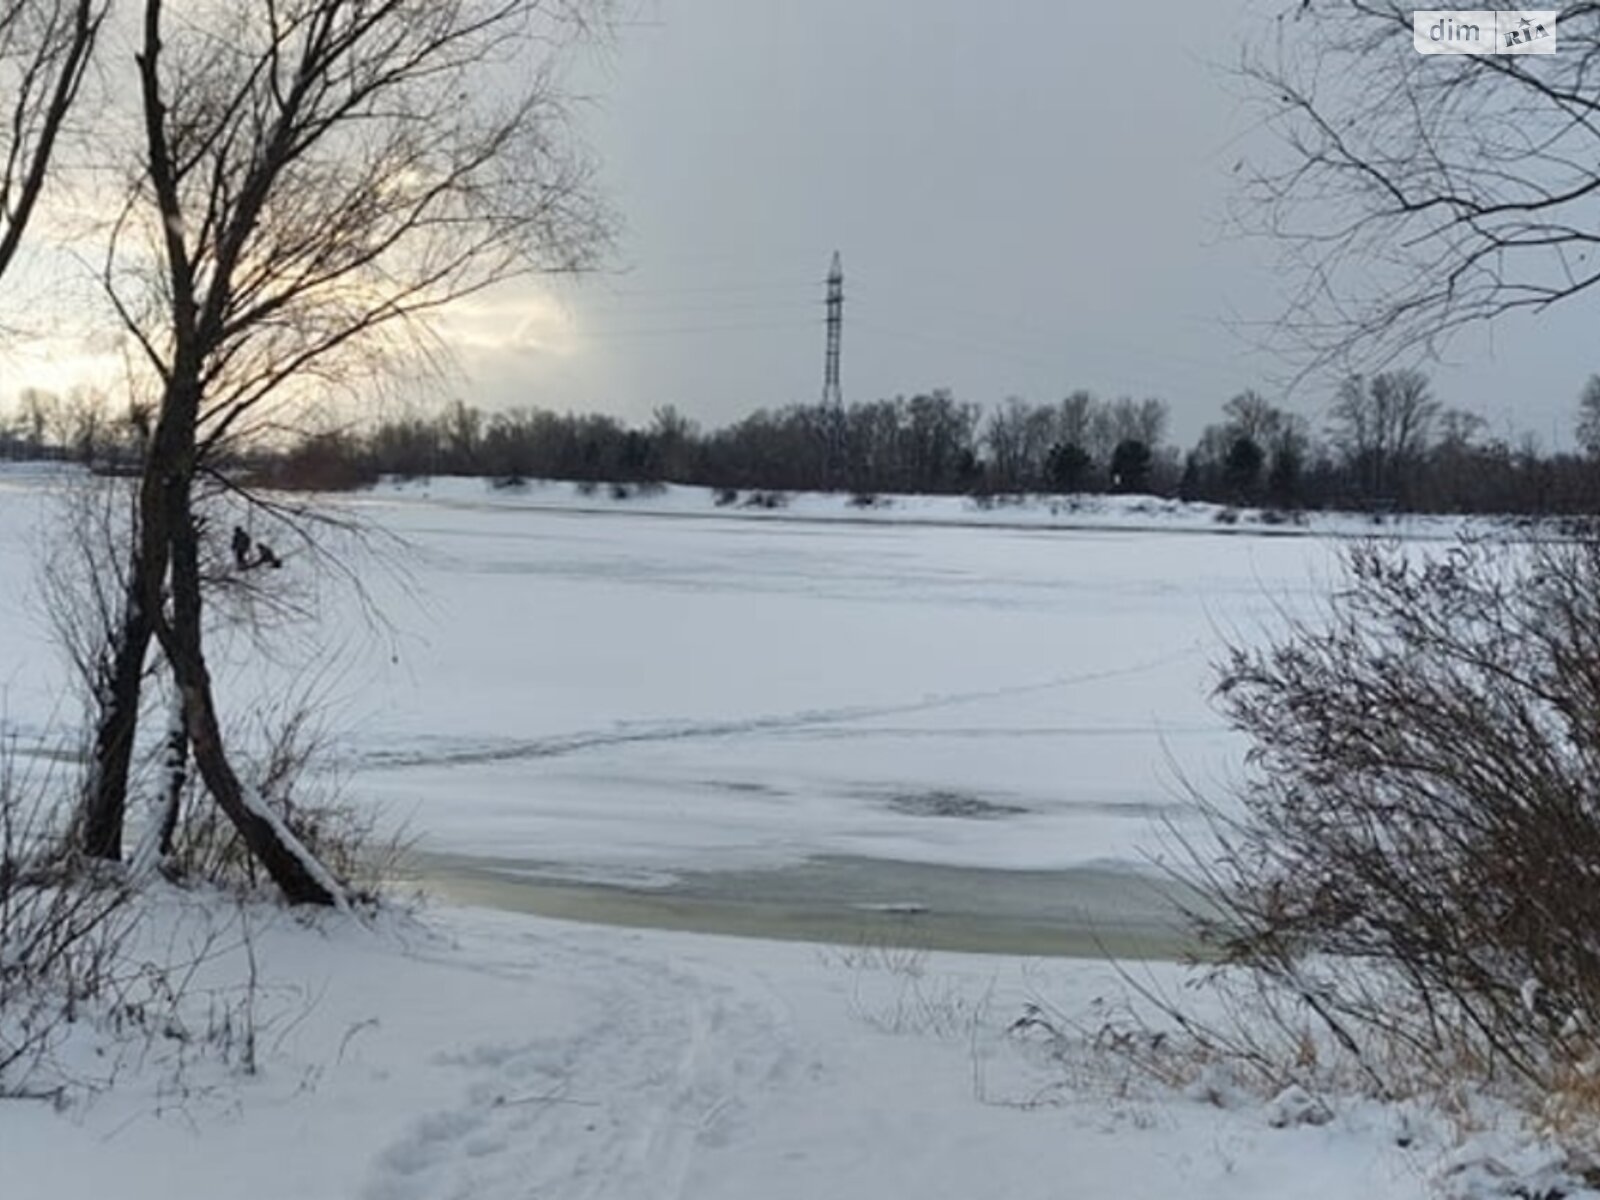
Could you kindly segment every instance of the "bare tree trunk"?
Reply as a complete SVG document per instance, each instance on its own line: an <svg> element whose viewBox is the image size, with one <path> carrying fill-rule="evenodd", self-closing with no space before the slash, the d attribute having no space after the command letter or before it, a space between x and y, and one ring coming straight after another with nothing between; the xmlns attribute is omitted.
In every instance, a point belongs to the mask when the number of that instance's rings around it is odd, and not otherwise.
<svg viewBox="0 0 1600 1200"><path fill-rule="evenodd" d="M246 790L229 762L216 711L202 640L202 606L197 531L190 506L192 478L189 472L180 470L169 473L163 492L166 525L170 535L172 602L171 622L162 639L183 704L184 721L195 762L208 791L236 827L251 854L259 861L290 903L343 907L346 901L340 885L266 805L265 798Z"/></svg>
<svg viewBox="0 0 1600 1200"><path fill-rule="evenodd" d="M157 843L160 856L164 861L174 854L176 832L180 812L183 790L188 778L189 746L182 696L174 697L167 730L162 794Z"/></svg>
<svg viewBox="0 0 1600 1200"><path fill-rule="evenodd" d="M344 907L344 893L326 870L280 821L273 820L260 798L249 795L228 761L214 706L209 677L202 659L194 657L189 647L176 650L174 667L180 677L188 736L193 748L196 765L208 791L238 830L252 856L261 863L289 903Z"/></svg>
<svg viewBox="0 0 1600 1200"><path fill-rule="evenodd" d="M124 824L130 764L137 730L144 666L153 629L141 603L140 564L136 561L124 604L122 625L96 683L95 701L98 709L91 773L85 789L81 825L81 852L95 858L116 861L122 857Z"/></svg>
<svg viewBox="0 0 1600 1200"><path fill-rule="evenodd" d="M189 745L181 696L175 694L170 704L163 765L164 775L161 793L153 807L152 820L143 833L132 854L129 864L131 878L138 884L146 882L172 857L183 788L187 774Z"/></svg>
<svg viewBox="0 0 1600 1200"><path fill-rule="evenodd" d="M163 584L170 559L166 496L168 486L177 486L169 465L193 456L183 454L184 423L166 416L166 402L147 450L138 497L136 522L121 624L96 687L98 718L91 775L84 799L81 851L90 856L113 861L121 860L130 762L135 745L145 660L165 603Z"/></svg>
<svg viewBox="0 0 1600 1200"><path fill-rule="evenodd" d="M196 453L194 430L200 392L198 367L193 356L182 356L168 383L141 479L137 538L130 573L127 614L144 622L146 641L153 632L167 657L182 704L182 725L205 787L238 830L247 847L292 904L344 905L346 899L339 884L259 797L247 791L228 761L204 655L198 532L191 504ZM164 593L163 582L170 582L170 614Z"/></svg>

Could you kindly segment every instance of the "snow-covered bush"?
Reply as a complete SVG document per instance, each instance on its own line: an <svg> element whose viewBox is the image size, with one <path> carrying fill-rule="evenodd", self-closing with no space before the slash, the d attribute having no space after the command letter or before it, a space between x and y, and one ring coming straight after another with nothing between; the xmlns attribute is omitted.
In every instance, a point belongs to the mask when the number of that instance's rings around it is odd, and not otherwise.
<svg viewBox="0 0 1600 1200"><path fill-rule="evenodd" d="M1205 857L1216 911L1195 916L1202 934L1223 962L1244 965L1292 991L1351 1049L1386 1048L1378 1070L1410 1071L1422 1059L1547 1086L1600 1060L1600 544L1588 540L1531 546L1477 541L1426 557L1391 546L1362 544L1347 555L1348 577L1319 620L1300 620L1264 649L1236 649L1224 666L1218 695L1228 717L1252 742L1238 813L1214 813L1223 853Z"/></svg>
<svg viewBox="0 0 1600 1200"><path fill-rule="evenodd" d="M743 507L770 510L776 510L786 508L789 502L789 497L785 492L766 490L758 490L750 493L743 501Z"/></svg>

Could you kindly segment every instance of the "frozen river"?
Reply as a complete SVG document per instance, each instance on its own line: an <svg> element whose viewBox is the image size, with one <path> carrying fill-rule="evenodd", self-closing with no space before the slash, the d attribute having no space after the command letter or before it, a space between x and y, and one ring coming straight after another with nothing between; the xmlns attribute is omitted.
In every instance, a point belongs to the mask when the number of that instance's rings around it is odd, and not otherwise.
<svg viewBox="0 0 1600 1200"><path fill-rule="evenodd" d="M1205 529L1057 529L753 519L745 516L483 505L446 488L443 502L418 490L374 504L373 513L415 547L415 576L428 610L409 630L400 663L357 720L358 794L411 817L439 878L458 895L555 914L773 935L910 938L950 947L1077 951L1102 939L1128 950L1171 948L1171 909L1151 887L1150 860L1169 854L1168 824L1193 828L1185 781L1211 794L1224 787L1242 749L1208 704L1213 665L1227 636L1248 636L1323 588L1332 546L1318 537L1211 536Z"/></svg>
<svg viewBox="0 0 1600 1200"><path fill-rule="evenodd" d="M563 486L505 495L468 480L381 490L348 502L356 514L399 539L383 551L397 569L362 570L380 625L335 590L311 642L220 675L242 709L249 694L309 680L328 711L340 772L353 796L409 827L434 874L460 895L613 919L701 925L738 930L764 912L769 933L813 931L837 919L941 926L943 941L980 949L1008 924L1028 944L1081 909L1115 935L1149 925L1148 900L1112 883L1165 854L1164 829L1193 823L1184 783L1220 795L1242 749L1208 704L1214 665L1228 637L1247 637L1324 590L1334 562L1329 538L1217 532L1192 514L1150 514L1139 529L1122 514L973 524L957 499L868 521L722 512L700 492L642 501L583 500ZM27 559L37 490L15 484L2 492L8 638L7 713L25 731L72 713L42 619L27 616Z"/></svg>

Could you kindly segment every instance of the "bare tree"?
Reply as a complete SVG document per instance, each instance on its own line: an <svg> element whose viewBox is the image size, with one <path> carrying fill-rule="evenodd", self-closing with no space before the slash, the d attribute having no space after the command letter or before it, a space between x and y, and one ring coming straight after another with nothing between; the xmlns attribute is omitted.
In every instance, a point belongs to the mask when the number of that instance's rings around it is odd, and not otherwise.
<svg viewBox="0 0 1600 1200"><path fill-rule="evenodd" d="M1086 448L1090 437L1091 415L1096 406L1095 396L1087 390L1077 389L1070 393L1060 402L1057 421L1059 438L1064 441Z"/></svg>
<svg viewBox="0 0 1600 1200"><path fill-rule="evenodd" d="M1254 389L1247 389L1228 400L1223 408L1226 426L1234 438L1245 438L1260 446L1266 446L1277 436L1284 421L1285 414Z"/></svg>
<svg viewBox="0 0 1600 1200"><path fill-rule="evenodd" d="M1577 441L1586 454L1592 457L1600 457L1600 374L1592 374L1586 382L1579 397L1578 414L1575 430Z"/></svg>
<svg viewBox="0 0 1600 1200"><path fill-rule="evenodd" d="M1092 460L1098 463L1109 465L1113 450L1122 436L1111 403L1090 403L1086 409L1086 447Z"/></svg>
<svg viewBox="0 0 1600 1200"><path fill-rule="evenodd" d="M1486 420L1480 415L1472 411L1454 407L1440 411L1437 418L1438 434L1438 444L1434 449L1452 453L1456 453L1476 448L1479 439L1487 426Z"/></svg>
<svg viewBox="0 0 1600 1200"><path fill-rule="evenodd" d="M1432 396L1427 376L1412 368L1381 373L1368 379L1359 375L1349 376L1341 384L1329 414L1330 435L1352 471L1362 482L1369 496L1391 500L1397 499L1406 482L1406 470L1422 458L1428 447L1439 404Z"/></svg>
<svg viewBox="0 0 1600 1200"><path fill-rule="evenodd" d="M455 299L528 271L575 271L589 266L605 243L608 219L593 193L590 167L573 143L550 50L585 28L600 6L587 0L268 0L258 5L209 7L169 18L162 0L145 0L137 65L144 143L105 262L106 290L159 382L160 400L146 455L122 624L109 660L84 823L89 853L117 857L143 660L154 637L173 668L198 774L290 900L332 904L339 889L276 817L266 797L236 776L225 750L203 646L202 531L193 509L196 479L209 476L235 488L216 468L220 452L280 422L331 386L351 386L392 364L422 331L417 321Z"/></svg>
<svg viewBox="0 0 1600 1200"><path fill-rule="evenodd" d="M1036 407L1021 398L1012 395L992 413L984 434L984 440L990 452L996 482L1003 488L1019 490L1038 485L1041 478L1045 459L1056 439L1056 410L1052 407Z"/></svg>
<svg viewBox="0 0 1600 1200"><path fill-rule="evenodd" d="M45 186L57 146L88 69L107 9L107 0L5 0L0 5L0 278L14 262Z"/></svg>
<svg viewBox="0 0 1600 1200"><path fill-rule="evenodd" d="M60 397L55 393L28 386L22 390L18 398L18 420L19 428L32 453L37 454L41 451L55 432L61 407Z"/></svg>
<svg viewBox="0 0 1600 1200"><path fill-rule="evenodd" d="M1246 181L1240 217L1245 230L1274 238L1295 288L1287 314L1274 333L1312 369L1374 366L1436 352L1465 327L1517 311L1538 312L1600 284L1600 98L1592 79L1600 58L1600 3L1569 4L1560 14L1560 52L1553 55L1418 55L1413 48L1412 4L1388 0L1286 0L1268 34L1246 52L1241 70L1268 126L1278 134L1275 146L1237 169Z"/></svg>
<svg viewBox="0 0 1600 1200"><path fill-rule="evenodd" d="M932 392L913 396L903 408L905 466L911 487L938 491L962 480L964 464L979 417L979 410L975 405L959 403L948 389L936 389Z"/></svg>
<svg viewBox="0 0 1600 1200"><path fill-rule="evenodd" d="M1061 416L1068 424L1080 426L1084 446L1094 461L1108 465L1117 447L1124 443L1137 442L1152 451L1163 441L1170 414L1166 402L1154 397L1135 402L1131 397L1122 397L1113 402L1096 403L1087 392L1077 392L1062 403ZM1064 440L1077 441L1069 435Z"/></svg>
<svg viewBox="0 0 1600 1200"><path fill-rule="evenodd" d="M63 406L63 448L75 458L86 465L92 464L105 448L110 436L112 424L107 395L99 389L85 385L77 385L67 394Z"/></svg>
<svg viewBox="0 0 1600 1200"><path fill-rule="evenodd" d="M1169 418L1169 411L1166 402L1157 398L1149 398L1136 402L1126 396L1118 399L1110 408L1116 441L1138 441L1153 450L1163 441Z"/></svg>

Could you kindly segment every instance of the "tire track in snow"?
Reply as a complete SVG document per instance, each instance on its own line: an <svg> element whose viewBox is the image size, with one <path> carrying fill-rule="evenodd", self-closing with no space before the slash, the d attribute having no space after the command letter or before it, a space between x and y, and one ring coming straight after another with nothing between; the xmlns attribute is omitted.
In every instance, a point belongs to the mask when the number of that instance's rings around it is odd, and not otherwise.
<svg viewBox="0 0 1600 1200"><path fill-rule="evenodd" d="M401 770L430 766L476 765L560 757L591 750L636 744L718 739L825 728L890 716L908 715L1079 686L1148 673L1202 653L1196 646L1128 666L1001 688L938 694L899 704L814 709L760 717L714 721L676 721L641 723L603 730L437 750L380 750L357 754L355 765L365 770Z"/></svg>

